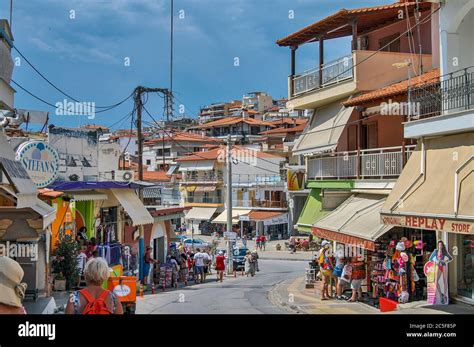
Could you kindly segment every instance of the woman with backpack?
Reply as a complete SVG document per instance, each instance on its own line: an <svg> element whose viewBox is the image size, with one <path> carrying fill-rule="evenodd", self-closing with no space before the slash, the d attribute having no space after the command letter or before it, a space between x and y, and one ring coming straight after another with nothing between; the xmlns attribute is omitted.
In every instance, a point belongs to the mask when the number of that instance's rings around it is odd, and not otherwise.
<svg viewBox="0 0 474 347"><path fill-rule="evenodd" d="M330 252L331 254L330 242L323 240L321 244L322 248L320 252L319 261L322 276L323 280L323 284L322 295L321 300L330 300L329 289L329 283L333 274L334 267L332 258Z"/></svg>
<svg viewBox="0 0 474 347"><path fill-rule="evenodd" d="M123 309L121 304L116 296L113 292L102 288L103 282L107 280L109 276L109 268L107 262L102 258L98 257L90 260L85 264L84 275L86 283L86 288L72 293L66 307L65 314L123 314Z"/></svg>

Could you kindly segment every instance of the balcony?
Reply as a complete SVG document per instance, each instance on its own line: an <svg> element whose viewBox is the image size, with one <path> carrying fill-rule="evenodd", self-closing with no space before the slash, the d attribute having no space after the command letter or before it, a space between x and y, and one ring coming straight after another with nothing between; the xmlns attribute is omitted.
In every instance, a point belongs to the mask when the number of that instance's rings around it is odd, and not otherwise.
<svg viewBox="0 0 474 347"><path fill-rule="evenodd" d="M223 182L223 173L221 172L212 171L201 173L196 172L198 171L187 172L183 174L181 183L198 184L217 184Z"/></svg>
<svg viewBox="0 0 474 347"><path fill-rule="evenodd" d="M287 201L272 201L266 200L246 199L240 199L236 200L233 200L233 206L236 207L252 208L267 209L287 209L288 207Z"/></svg>
<svg viewBox="0 0 474 347"><path fill-rule="evenodd" d="M274 174L232 174L232 186L235 187L261 186L265 187L266 186L278 186L286 184L286 177L278 172Z"/></svg>
<svg viewBox="0 0 474 347"><path fill-rule="evenodd" d="M222 204L224 203L224 199L222 197L218 196L189 196L184 198L185 205L186 204Z"/></svg>
<svg viewBox="0 0 474 347"><path fill-rule="evenodd" d="M405 138L417 138L429 136L437 136L469 131L474 131L473 115L474 111L474 67L469 67L440 77L427 82L420 86L415 85L410 90L410 96L412 104L415 108L404 127Z"/></svg>
<svg viewBox="0 0 474 347"><path fill-rule="evenodd" d="M317 67L299 74L289 77L288 85L289 91L289 100L286 106L291 109L314 109L350 96L356 93L377 90L391 84L396 83L407 78L407 71L403 69L398 69L392 65L411 59L414 65L418 65L419 56L413 57L410 53L390 52L377 52L366 50L354 50L351 55L341 57L323 65L321 69ZM427 66L432 65L432 55L422 55L423 63Z"/></svg>
<svg viewBox="0 0 474 347"><path fill-rule="evenodd" d="M323 65L322 69L318 68L313 68L293 77L293 97L312 90L321 88L332 84L336 84L353 78L353 60L352 55L349 55L330 62Z"/></svg>
<svg viewBox="0 0 474 347"><path fill-rule="evenodd" d="M358 179L381 178L395 178L400 175L404 166L415 146L408 146L404 147L394 147L362 150L358 152L356 151L337 153L318 158L308 159L307 167L308 180L338 179Z"/></svg>

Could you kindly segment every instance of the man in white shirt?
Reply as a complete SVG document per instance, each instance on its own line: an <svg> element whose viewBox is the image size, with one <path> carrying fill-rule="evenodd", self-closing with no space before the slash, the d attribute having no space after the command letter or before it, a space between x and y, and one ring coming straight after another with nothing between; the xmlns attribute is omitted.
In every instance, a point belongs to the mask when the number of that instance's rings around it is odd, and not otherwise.
<svg viewBox="0 0 474 347"><path fill-rule="evenodd" d="M208 254L204 252L203 252L198 248L197 247L197 252L194 256L195 274L197 277L198 283L199 281L199 275L201 279L199 283L204 283L204 279L205 279L204 275L204 271L205 261L209 261L211 260Z"/></svg>

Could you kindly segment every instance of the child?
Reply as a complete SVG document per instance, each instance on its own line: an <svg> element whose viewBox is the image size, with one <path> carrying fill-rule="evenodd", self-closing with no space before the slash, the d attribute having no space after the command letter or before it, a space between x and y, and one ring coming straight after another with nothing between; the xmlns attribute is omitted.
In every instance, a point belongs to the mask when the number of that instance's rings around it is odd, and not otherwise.
<svg viewBox="0 0 474 347"><path fill-rule="evenodd" d="M77 262L76 266L78 270L77 287L78 289L80 286L81 280L87 259L86 250L87 252L87 246L83 245L81 248L79 253L76 258L76 262Z"/></svg>

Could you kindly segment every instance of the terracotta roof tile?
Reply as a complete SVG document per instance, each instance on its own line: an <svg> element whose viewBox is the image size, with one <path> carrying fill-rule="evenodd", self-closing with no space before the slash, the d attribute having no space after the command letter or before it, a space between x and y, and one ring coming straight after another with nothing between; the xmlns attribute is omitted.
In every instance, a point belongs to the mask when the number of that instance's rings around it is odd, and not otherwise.
<svg viewBox="0 0 474 347"><path fill-rule="evenodd" d="M244 122L251 125L257 125L274 126L269 122L268 122L252 119L254 118L244 118L240 116L235 116L237 117L229 117L220 119L204 124L200 126L192 127L195 128L202 128L202 129L215 127L226 126L236 124L243 122Z"/></svg>
<svg viewBox="0 0 474 347"><path fill-rule="evenodd" d="M439 80L440 73L439 69L435 69L422 75L411 78L409 83L408 79L388 86L377 90L360 95L345 102L342 104L347 107L359 105L381 99L401 95L407 94L409 86L425 86L433 83Z"/></svg>
<svg viewBox="0 0 474 347"><path fill-rule="evenodd" d="M306 121L305 123L303 123L294 127L289 128L281 127L268 130L260 133L262 135L282 134L288 133L292 133L303 132L306 127L307 123Z"/></svg>
<svg viewBox="0 0 474 347"><path fill-rule="evenodd" d="M221 142L213 138L191 133L182 132L175 134L171 134L171 138L167 136L160 138L148 140L143 143L146 145L151 145L165 141L165 142L169 141L184 142L213 142L217 144Z"/></svg>
<svg viewBox="0 0 474 347"><path fill-rule="evenodd" d="M263 220L276 217L281 215L286 212L272 211L263 211L253 210L246 216L248 216L250 220L255 220L253 221L259 220Z"/></svg>
<svg viewBox="0 0 474 347"><path fill-rule="evenodd" d="M212 149L208 151L196 152L188 156L179 158L176 160L177 162L194 161L216 160L222 155L222 151L226 151L226 146L221 145L217 148ZM283 157L269 153L259 151L255 151L257 158L279 158L284 159ZM245 147L235 145L233 147L233 151L238 150L244 151L250 149Z"/></svg>
<svg viewBox="0 0 474 347"><path fill-rule="evenodd" d="M166 172L162 171L144 171L143 174L143 180L146 181L163 182L167 182L171 181L171 177L166 175ZM136 176L139 175L137 171Z"/></svg>

